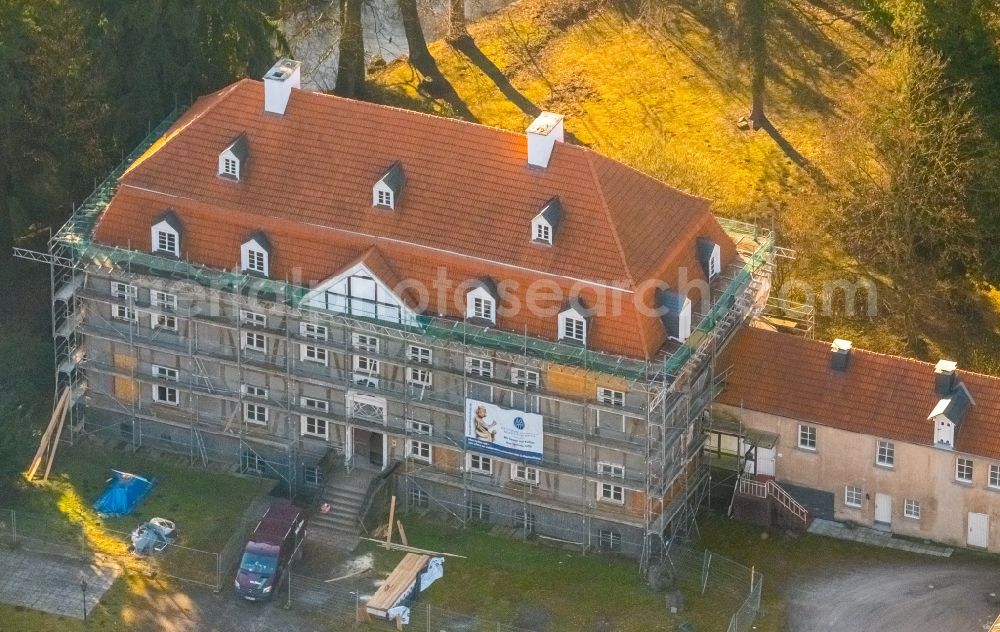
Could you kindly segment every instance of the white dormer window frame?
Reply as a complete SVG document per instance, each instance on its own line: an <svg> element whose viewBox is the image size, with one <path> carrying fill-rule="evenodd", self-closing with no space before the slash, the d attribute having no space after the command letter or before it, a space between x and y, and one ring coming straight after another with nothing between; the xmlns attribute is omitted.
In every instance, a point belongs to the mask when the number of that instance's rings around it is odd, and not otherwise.
<svg viewBox="0 0 1000 632"><path fill-rule="evenodd" d="M589 325L586 317L573 308L569 308L558 315L559 340L568 340L584 344L586 345Z"/></svg>
<svg viewBox="0 0 1000 632"><path fill-rule="evenodd" d="M469 291L466 296L466 317L484 320L494 324L496 323L496 299L487 291L480 286Z"/></svg>
<svg viewBox="0 0 1000 632"><path fill-rule="evenodd" d="M553 232L551 224L540 216L536 216L532 222L532 239L534 242L552 245L552 234Z"/></svg>
<svg viewBox="0 0 1000 632"><path fill-rule="evenodd" d="M179 257L180 234L164 219L151 227L151 236L152 252L157 253L164 253Z"/></svg>
<svg viewBox="0 0 1000 632"><path fill-rule="evenodd" d="M266 277L269 276L269 252L255 239L251 239L241 245L241 270L261 274Z"/></svg>
<svg viewBox="0 0 1000 632"><path fill-rule="evenodd" d="M708 261L708 276L709 280L713 280L721 271L721 249L718 244L714 244L711 254Z"/></svg>
<svg viewBox="0 0 1000 632"><path fill-rule="evenodd" d="M218 175L221 177L239 181L241 176L241 160L228 148L220 153L218 161Z"/></svg>
<svg viewBox="0 0 1000 632"><path fill-rule="evenodd" d="M375 184L373 188L373 206L391 209L395 209L395 196L393 190L383 182L380 181Z"/></svg>

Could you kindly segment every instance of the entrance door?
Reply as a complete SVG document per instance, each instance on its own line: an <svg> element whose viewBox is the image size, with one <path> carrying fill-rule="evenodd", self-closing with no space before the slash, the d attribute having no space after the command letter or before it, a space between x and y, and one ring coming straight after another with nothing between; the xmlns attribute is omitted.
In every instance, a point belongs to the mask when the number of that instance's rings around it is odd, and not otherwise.
<svg viewBox="0 0 1000 632"><path fill-rule="evenodd" d="M384 438L382 434L380 433L371 432L369 440L369 460L370 464L379 468L383 468L383 446Z"/></svg>
<svg viewBox="0 0 1000 632"><path fill-rule="evenodd" d="M775 477L775 448L768 448L756 447L756 473L760 475Z"/></svg>
<svg viewBox="0 0 1000 632"><path fill-rule="evenodd" d="M889 525L891 522L892 510L892 498L890 495L881 493L876 493L875 502L875 522L885 525Z"/></svg>
<svg viewBox="0 0 1000 632"><path fill-rule="evenodd" d="M988 548L989 540L989 518L988 514L968 512L968 528L967 545L982 548Z"/></svg>

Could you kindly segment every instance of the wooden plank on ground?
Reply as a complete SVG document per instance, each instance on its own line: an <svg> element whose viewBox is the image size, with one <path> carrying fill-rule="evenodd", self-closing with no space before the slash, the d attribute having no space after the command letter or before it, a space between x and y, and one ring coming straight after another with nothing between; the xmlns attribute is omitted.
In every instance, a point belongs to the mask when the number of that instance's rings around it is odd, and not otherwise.
<svg viewBox="0 0 1000 632"><path fill-rule="evenodd" d="M419 574L426 566L431 556L412 553L407 553L374 594L367 602L368 611L378 615L386 613L402 599L414 585Z"/></svg>
<svg viewBox="0 0 1000 632"><path fill-rule="evenodd" d="M55 436L51 444L47 461L46 467L43 478L44 482L48 480L59 444L59 443L70 405L68 401L63 407L62 412Z"/></svg>
<svg viewBox="0 0 1000 632"><path fill-rule="evenodd" d="M388 522L388 530L386 536L386 543L390 543L392 539L393 528L394 522L394 517L396 502L396 497L394 494L391 498L390 510Z"/></svg>
<svg viewBox="0 0 1000 632"><path fill-rule="evenodd" d="M50 421L40 441L39 447L35 455L27 472L27 478L29 481L33 479L41 463L43 457L49 447L52 432L58 419L67 403L69 392L69 388L64 388L63 392L54 408Z"/></svg>

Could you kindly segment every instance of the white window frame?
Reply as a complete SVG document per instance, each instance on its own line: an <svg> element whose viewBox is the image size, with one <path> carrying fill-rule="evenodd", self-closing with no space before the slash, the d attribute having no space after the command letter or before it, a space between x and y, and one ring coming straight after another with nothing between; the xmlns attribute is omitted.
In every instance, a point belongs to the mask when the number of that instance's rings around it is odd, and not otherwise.
<svg viewBox="0 0 1000 632"><path fill-rule="evenodd" d="M376 188L376 205L390 208L394 208L393 194L392 191L386 188Z"/></svg>
<svg viewBox="0 0 1000 632"><path fill-rule="evenodd" d="M244 402L243 407L243 418L246 423L257 425L267 425L269 418L269 408L261 404L250 402Z"/></svg>
<svg viewBox="0 0 1000 632"><path fill-rule="evenodd" d="M244 397L249 397L266 400L268 397L268 389L248 384L241 384L241 390Z"/></svg>
<svg viewBox="0 0 1000 632"><path fill-rule="evenodd" d="M971 459L963 457L957 457L956 461L955 480L962 483L972 483L974 474L974 461ZM962 476L967 472L967 477Z"/></svg>
<svg viewBox="0 0 1000 632"><path fill-rule="evenodd" d="M329 403L328 401L310 397L303 396L300 400L301 407L306 409L320 411L327 414L329 410Z"/></svg>
<svg viewBox="0 0 1000 632"><path fill-rule="evenodd" d="M511 383L518 386L527 387L528 390L537 390L540 386L540 377L538 372L533 370L519 367L511 367Z"/></svg>
<svg viewBox="0 0 1000 632"><path fill-rule="evenodd" d="M572 316L560 316L560 340L570 340L583 343L586 343L586 334L587 324L585 319L579 318Z"/></svg>
<svg viewBox="0 0 1000 632"><path fill-rule="evenodd" d="M118 282L111 282L112 294L115 298L122 299L126 299L130 298L134 300L137 298L137 286Z"/></svg>
<svg viewBox="0 0 1000 632"><path fill-rule="evenodd" d="M316 340L324 341L328 341L328 327L324 325L320 325L308 322L300 322L300 333L303 337Z"/></svg>
<svg viewBox="0 0 1000 632"><path fill-rule="evenodd" d="M300 360L304 362L309 362L319 364L324 366L328 366L329 356L327 348L314 345L300 344Z"/></svg>
<svg viewBox="0 0 1000 632"><path fill-rule="evenodd" d="M302 414L300 418L300 435L304 436L329 440L330 421L315 415ZM318 431L322 428L322 432Z"/></svg>
<svg viewBox="0 0 1000 632"><path fill-rule="evenodd" d="M422 364L432 364L433 354L431 349L412 344L408 346L408 357L411 362Z"/></svg>
<svg viewBox="0 0 1000 632"><path fill-rule="evenodd" d="M241 324L255 327L266 328L267 324L267 315L247 310L241 310L240 312Z"/></svg>
<svg viewBox="0 0 1000 632"><path fill-rule="evenodd" d="M543 242L552 245L551 226L543 222L538 221L534 223L534 240Z"/></svg>
<svg viewBox="0 0 1000 632"><path fill-rule="evenodd" d="M406 457L428 464L432 464L433 451L431 443L412 438L406 441Z"/></svg>
<svg viewBox="0 0 1000 632"><path fill-rule="evenodd" d="M432 388L433 384L433 374L430 369L422 367L407 367L407 373L406 377L407 383L424 388Z"/></svg>
<svg viewBox="0 0 1000 632"><path fill-rule="evenodd" d="M165 311L176 311L177 307L177 295L168 293L158 290L152 289L150 292L150 303L153 308Z"/></svg>
<svg viewBox="0 0 1000 632"><path fill-rule="evenodd" d="M430 436L433 434L433 428L430 423L409 419L407 422L407 428L409 432L421 435Z"/></svg>
<svg viewBox="0 0 1000 632"><path fill-rule="evenodd" d="M492 379L494 375L494 364L493 360L489 359L474 357L466 357L466 370L467 374L480 377Z"/></svg>
<svg viewBox="0 0 1000 632"><path fill-rule="evenodd" d="M380 363L379 359L371 358L367 356L354 354L353 357L353 372L367 376L378 377L380 373Z"/></svg>
<svg viewBox="0 0 1000 632"><path fill-rule="evenodd" d="M472 319L478 319L485 320L491 323L496 323L496 300L487 290L482 287L476 287L466 293L466 317Z"/></svg>
<svg viewBox="0 0 1000 632"><path fill-rule="evenodd" d="M470 473L488 475L492 476L493 470L494 459L485 455L474 453L470 453L468 456L467 468Z"/></svg>
<svg viewBox="0 0 1000 632"><path fill-rule="evenodd" d="M263 353L267 353L268 343L267 336L263 333L256 331L243 331L242 342L241 348L245 350L250 350Z"/></svg>
<svg viewBox="0 0 1000 632"><path fill-rule="evenodd" d="M860 508L863 506L864 498L864 493L862 488L846 484L844 494L844 502L845 506L855 508Z"/></svg>
<svg viewBox="0 0 1000 632"><path fill-rule="evenodd" d="M511 463L510 476L511 480L534 486L539 485L540 476L538 468L533 467L518 463Z"/></svg>
<svg viewBox="0 0 1000 632"><path fill-rule="evenodd" d="M247 247L244 254L243 270L262 274L268 276L268 254L265 250L251 247Z"/></svg>
<svg viewBox="0 0 1000 632"><path fill-rule="evenodd" d="M912 519L919 520L921 516L921 505L919 500L908 498L904 500L904 517Z"/></svg>
<svg viewBox="0 0 1000 632"><path fill-rule="evenodd" d="M152 373L156 378L174 382L179 382L179 373L177 369L154 364L152 367Z"/></svg>
<svg viewBox="0 0 1000 632"><path fill-rule="evenodd" d="M136 309L127 305L121 304L112 304L112 318L115 320L138 322L138 315Z"/></svg>
<svg viewBox="0 0 1000 632"><path fill-rule="evenodd" d="M221 160L220 175L229 176L239 180L239 160L233 157L222 155Z"/></svg>
<svg viewBox="0 0 1000 632"><path fill-rule="evenodd" d="M894 466L894 443L887 440L877 440L876 455L876 464L882 467L893 468Z"/></svg>
<svg viewBox="0 0 1000 632"><path fill-rule="evenodd" d="M602 404L617 407L624 407L625 392L603 387L597 387L597 399Z"/></svg>
<svg viewBox="0 0 1000 632"><path fill-rule="evenodd" d="M159 384L152 384L152 396L154 401L161 404L175 406L179 406L179 392L176 387ZM159 365L152 365L152 372L154 376L159 379L175 383L179 382L179 373L177 369L172 368Z"/></svg>
<svg viewBox="0 0 1000 632"><path fill-rule="evenodd" d="M625 489L623 486L604 482L598 482L597 485L599 501L612 503L620 505L624 505L625 501Z"/></svg>
<svg viewBox="0 0 1000 632"><path fill-rule="evenodd" d="M989 488L996 489L1000 489L1000 465L996 464L990 464L989 466L987 483Z"/></svg>
<svg viewBox="0 0 1000 632"><path fill-rule="evenodd" d="M160 228L154 227L152 236L153 240L153 252L164 252L179 257L179 236L177 232L169 228Z"/></svg>
<svg viewBox="0 0 1000 632"><path fill-rule="evenodd" d="M803 450L815 452L817 449L818 439L817 428L818 427L806 424L798 424L798 447Z"/></svg>
<svg viewBox="0 0 1000 632"><path fill-rule="evenodd" d="M352 335L352 345L355 350L365 353L372 353L376 354L380 353L380 340L378 337L366 334L354 333Z"/></svg>
<svg viewBox="0 0 1000 632"><path fill-rule="evenodd" d="M625 470L624 465L616 464L605 462L598 462L598 470L599 474L605 477L623 480L625 479Z"/></svg>
<svg viewBox="0 0 1000 632"><path fill-rule="evenodd" d="M165 330L174 332L178 331L177 317L171 314L152 314L152 329Z"/></svg>

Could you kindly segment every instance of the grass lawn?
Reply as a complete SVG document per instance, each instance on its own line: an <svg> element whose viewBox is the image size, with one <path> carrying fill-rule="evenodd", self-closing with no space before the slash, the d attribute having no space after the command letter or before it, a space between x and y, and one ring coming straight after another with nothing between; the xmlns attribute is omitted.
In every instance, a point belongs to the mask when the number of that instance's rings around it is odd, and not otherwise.
<svg viewBox="0 0 1000 632"><path fill-rule="evenodd" d="M774 291L779 294L782 283L792 279L809 284L819 310L824 284L870 276L881 291L885 280L860 266L826 228L832 212L832 192L843 156L839 127L858 110L857 95L874 88L868 76L872 64L883 54L888 36L856 17L859 1L785 2L773 7L772 69L765 104L775 131L742 132L735 123L749 111L747 72L720 46L718 18L710 7L727 4L685 0L663 0L658 17L638 16L631 8L637 1L557 0L523 0L470 26L471 40L452 44L440 40L429 47L450 88L434 99L419 91L419 76L404 62L393 63L373 77L373 99L396 105L522 132L540 109L566 114L566 130L575 140L681 188L712 199L717 213L777 229L780 244L797 250L795 262L782 261ZM936 309L924 319L922 348L908 349L882 293L877 317L848 313L838 302L817 317L817 335L824 338L847 337L857 346L882 352L915 354L929 361L948 356L971 370L997 372L1000 342L997 295L982 293L974 315L945 314ZM798 290L785 297L800 300L809 298Z"/></svg>

